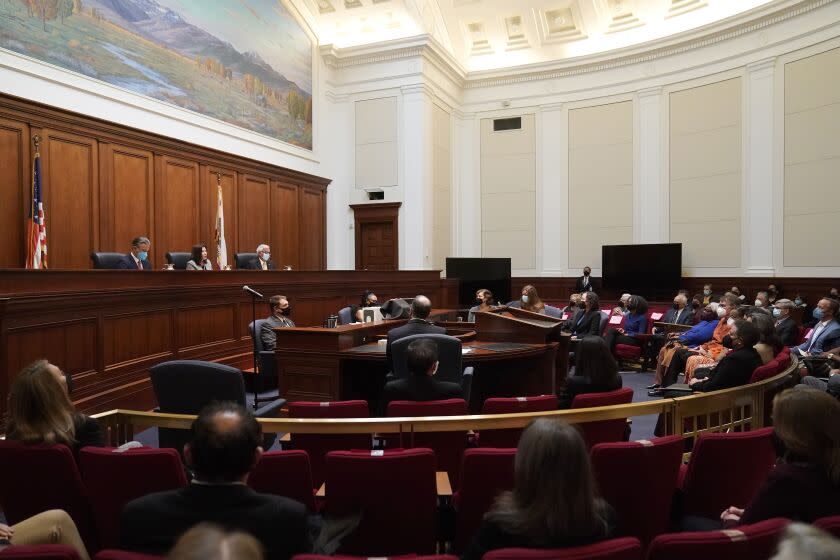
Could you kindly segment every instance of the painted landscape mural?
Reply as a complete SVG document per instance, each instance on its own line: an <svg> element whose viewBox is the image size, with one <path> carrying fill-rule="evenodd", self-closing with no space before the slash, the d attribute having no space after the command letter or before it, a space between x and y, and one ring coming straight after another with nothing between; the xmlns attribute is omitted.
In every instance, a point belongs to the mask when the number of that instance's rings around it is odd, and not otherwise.
<svg viewBox="0 0 840 560"><path fill-rule="evenodd" d="M308 37L279 0L0 0L0 48L26 55L149 97L164 101L307 149L312 149L312 46Z"/></svg>

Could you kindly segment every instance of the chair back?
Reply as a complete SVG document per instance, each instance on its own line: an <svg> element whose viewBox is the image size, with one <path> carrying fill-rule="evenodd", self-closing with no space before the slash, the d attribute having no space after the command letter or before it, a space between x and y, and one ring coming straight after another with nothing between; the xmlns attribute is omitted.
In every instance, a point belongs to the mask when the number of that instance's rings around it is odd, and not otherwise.
<svg viewBox="0 0 840 560"><path fill-rule="evenodd" d="M781 371L779 362L775 359L774 359L769 362L756 368L752 374L749 383L754 383L772 377Z"/></svg>
<svg viewBox="0 0 840 560"><path fill-rule="evenodd" d="M656 439L631 442L601 443L594 446L591 452L592 469L602 496L616 511L617 517L621 520L619 528L622 535L635 537L646 544L656 536L667 531L669 522L672 502L675 491L684 448L683 437L675 435ZM640 499L639 491L644 488L644 499Z"/></svg>
<svg viewBox="0 0 840 560"><path fill-rule="evenodd" d="M104 550L97 553L94 560L165 560L165 557L121 550L115 549L108 550Z"/></svg>
<svg viewBox="0 0 840 560"><path fill-rule="evenodd" d="M235 253L234 258L235 265L237 269L246 269L250 263L257 259L257 252L252 252L250 253Z"/></svg>
<svg viewBox="0 0 840 560"><path fill-rule="evenodd" d="M4 548L0 553L0 557L4 560L81 560L76 550L70 546L66 545L52 544L44 544L42 545L16 545L12 547ZM97 560L101 557L97 554Z"/></svg>
<svg viewBox="0 0 840 560"><path fill-rule="evenodd" d="M697 438L682 484L682 514L716 519L721 511L734 504L749 504L774 465L776 456L771 439L773 428L769 427L746 432L720 433L703 433Z"/></svg>
<svg viewBox="0 0 840 560"><path fill-rule="evenodd" d="M98 548L90 501L72 452L66 445L27 444L8 440L0 440L0 505L9 525L13 525L37 514L51 509L61 509L68 513L75 523L89 551L94 551Z"/></svg>
<svg viewBox="0 0 840 560"><path fill-rule="evenodd" d="M499 549L488 552L483 556L484 560L643 560L643 551L641 543L636 538L626 537L599 542L594 544L577 547L554 549L537 549L515 548Z"/></svg>
<svg viewBox="0 0 840 560"><path fill-rule="evenodd" d="M813 525L831 534L836 538L840 538L840 516L830 516L818 519L812 523Z"/></svg>
<svg viewBox="0 0 840 560"><path fill-rule="evenodd" d="M546 316L559 319L562 318L562 312L560 308L545 304L545 312Z"/></svg>
<svg viewBox="0 0 840 560"><path fill-rule="evenodd" d="M338 312L339 324L346 325L354 322L354 318L352 314L352 306L347 306L342 308Z"/></svg>
<svg viewBox="0 0 840 560"><path fill-rule="evenodd" d="M609 312L602 311L601 312L601 316L599 329L600 335L603 336L607 328L609 321L610 316Z"/></svg>
<svg viewBox="0 0 840 560"><path fill-rule="evenodd" d="M463 552L478 530L484 514L491 509L495 499L500 492L513 489L514 485L514 468L515 448L501 449L479 448L466 450L463 454L458 489L452 497L457 512L456 533L454 544L456 551Z"/></svg>
<svg viewBox="0 0 840 560"><path fill-rule="evenodd" d="M125 254L112 252L92 252L90 255L94 269L118 269L119 262L125 257Z"/></svg>
<svg viewBox="0 0 840 560"><path fill-rule="evenodd" d="M323 483L325 476L325 456L329 451L352 450L369 450L371 446L371 434L293 434L290 439L295 449L303 450L308 453L311 466L313 487L318 488ZM361 400L330 402L307 402L301 401L288 403L289 417L294 418L366 418L370 416L367 401Z"/></svg>
<svg viewBox="0 0 840 560"><path fill-rule="evenodd" d="M702 532L688 532L659 535L651 543L648 549L647 560L701 560L716 559L765 560L773 556L783 532L789 521L785 519L777 518L759 522L751 525L742 525L733 529Z"/></svg>
<svg viewBox="0 0 840 560"><path fill-rule="evenodd" d="M451 481L459 480L461 457L466 446L466 432L453 431L451 432L428 432L405 434L401 437L387 436L388 447L411 448L422 447L434 450L437 460L438 470L446 470ZM468 414L467 404L464 399L447 399L443 400L422 402L412 401L391 401L387 408L387 416L393 417L451 416Z"/></svg>
<svg viewBox="0 0 840 560"><path fill-rule="evenodd" d="M316 513L316 508L313 491L314 487L308 453L302 450L266 451L251 471L248 478L248 486L259 493L270 494L286 497L297 501L305 505L310 513Z"/></svg>
<svg viewBox="0 0 840 560"><path fill-rule="evenodd" d="M262 325L268 320L264 319L259 319L249 323L248 327L253 343L258 355L258 368L260 369L251 376L252 387L255 392L273 391L278 392L279 383L277 370L276 355L274 351L265 349L260 333L261 333Z"/></svg>
<svg viewBox="0 0 840 560"><path fill-rule="evenodd" d="M191 260L192 256L190 252L167 252L165 256L167 263L172 264L175 270L185 270L188 261Z"/></svg>
<svg viewBox="0 0 840 560"><path fill-rule="evenodd" d="M559 408L556 395L541 395L535 396L504 398L488 398L484 402L481 414L504 414L551 411ZM506 448L517 447L519 438L523 430L522 428L511 428L509 429L501 429L481 430L479 437L479 445L483 447Z"/></svg>
<svg viewBox="0 0 840 560"><path fill-rule="evenodd" d="M120 515L125 505L132 500L154 492L170 490L185 486L187 481L183 465L178 452L173 449L135 448L118 453L114 448L86 447L79 452L79 465L83 481L87 489L92 507L101 546L105 548L115 548L119 546L120 525Z"/></svg>
<svg viewBox="0 0 840 560"><path fill-rule="evenodd" d="M434 378L439 381L452 382L461 385L463 378L462 355L462 345L461 340L455 337L443 334L417 334L401 338L393 342L391 346L392 358L395 378L406 378L410 376L407 366L406 352L409 344L415 340L427 338L434 341L438 348L439 366Z"/></svg>
<svg viewBox="0 0 840 560"><path fill-rule="evenodd" d="M371 556L390 556L402 554L431 554L435 553L437 532L435 454L429 449L412 449L408 450L358 452L336 451L328 453L326 459L326 490L325 515L338 518L361 515L359 525L341 544L338 553Z"/></svg>
<svg viewBox="0 0 840 560"><path fill-rule="evenodd" d="M577 423L587 444L590 449L598 443L615 442L626 440L627 430L626 418L619 419ZM633 398L633 388L621 388L613 391L597 393L586 393L576 395L571 404L572 409L586 408L624 404L629 404Z"/></svg>

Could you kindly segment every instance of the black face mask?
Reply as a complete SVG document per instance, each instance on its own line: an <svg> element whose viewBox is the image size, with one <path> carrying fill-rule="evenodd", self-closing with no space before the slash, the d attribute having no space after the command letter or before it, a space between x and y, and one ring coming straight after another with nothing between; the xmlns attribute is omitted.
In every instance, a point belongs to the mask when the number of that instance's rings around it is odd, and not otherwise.
<svg viewBox="0 0 840 560"><path fill-rule="evenodd" d="M483 304L484 303L482 298L476 298L476 302L479 304Z"/></svg>
<svg viewBox="0 0 840 560"><path fill-rule="evenodd" d="M677 303L673 303L672 305L673 309L678 310L679 308L679 304Z"/></svg>
<svg viewBox="0 0 840 560"><path fill-rule="evenodd" d="M700 307L700 303L695 301L692 301L692 308L696 309Z"/></svg>
<svg viewBox="0 0 840 560"><path fill-rule="evenodd" d="M587 306L586 305L584 301L582 301L578 303L577 306L578 307L582 309L583 309Z"/></svg>
<svg viewBox="0 0 840 560"><path fill-rule="evenodd" d="M783 441L778 435L774 429L771 435L771 440L776 456L780 458L784 458L788 453L785 443Z"/></svg>
<svg viewBox="0 0 840 560"><path fill-rule="evenodd" d="M290 304L288 307L283 309L279 309L280 314L283 316L288 316L292 313L291 312L292 309Z"/></svg>
<svg viewBox="0 0 840 560"><path fill-rule="evenodd" d="M734 348L731 336L729 335L725 335L727 336L724 336L721 343L725 348L732 349Z"/></svg>

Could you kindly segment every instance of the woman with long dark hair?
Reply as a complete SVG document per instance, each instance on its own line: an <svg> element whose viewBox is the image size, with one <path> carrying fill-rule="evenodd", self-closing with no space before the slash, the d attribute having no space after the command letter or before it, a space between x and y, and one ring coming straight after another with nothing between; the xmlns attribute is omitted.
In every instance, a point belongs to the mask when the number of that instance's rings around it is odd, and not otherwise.
<svg viewBox="0 0 840 560"><path fill-rule="evenodd" d="M529 425L520 438L515 459L515 485L513 491L501 494L491 511L486 514L476 536L464 556L464 560L479 560L490 550L515 547L538 548L558 548L584 545L610 538L615 530L615 513L609 505L597 496L587 448L578 429L559 419L540 418Z"/></svg>
<svg viewBox="0 0 840 560"><path fill-rule="evenodd" d="M191 260L188 261L186 265L186 270L212 270L212 264L209 259L206 245L202 244L193 245L191 252Z"/></svg>
<svg viewBox="0 0 840 560"><path fill-rule="evenodd" d="M618 365L603 339L597 336L586 336L578 342L575 354L575 364L574 375L568 377L565 387L561 389L558 398L559 409L570 408L575 396L579 394L612 391L622 387L622 379L618 372Z"/></svg>
<svg viewBox="0 0 840 560"><path fill-rule="evenodd" d="M617 344L622 344L642 347L642 341L633 335L643 334L647 332L648 324L647 314L648 308L648 303L642 296L632 295L627 299L627 314L625 314L623 327L609 330L606 334L605 338L608 349L612 354Z"/></svg>

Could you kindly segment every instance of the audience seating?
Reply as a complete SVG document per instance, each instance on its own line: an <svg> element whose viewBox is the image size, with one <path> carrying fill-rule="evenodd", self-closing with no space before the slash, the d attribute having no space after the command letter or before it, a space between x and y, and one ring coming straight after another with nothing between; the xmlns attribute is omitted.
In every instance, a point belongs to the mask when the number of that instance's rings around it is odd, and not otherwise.
<svg viewBox="0 0 840 560"><path fill-rule="evenodd" d="M291 436L291 444L297 449L305 450L308 454L311 466L313 487L317 489L323 482L325 477L324 470L325 455L330 451L348 450L369 450L371 446L371 436L367 434L295 434ZM323 402L308 402L304 401L292 402L288 405L289 417L294 418L365 418L369 416L367 400L351 400L349 401Z"/></svg>
<svg viewBox="0 0 840 560"><path fill-rule="evenodd" d="M495 499L500 492L514 489L514 469L515 449L478 448L466 450L463 454L458 490L453 494L453 503L457 513L456 531L454 546L456 551L463 552L479 528L483 516L492 506Z"/></svg>
<svg viewBox="0 0 840 560"><path fill-rule="evenodd" d="M165 557L113 549L100 551L94 558L94 560L164 560Z"/></svg>
<svg viewBox="0 0 840 560"><path fill-rule="evenodd" d="M681 467L682 515L698 516L716 519L724 509L732 505L743 507L747 505L764 482L775 462L776 456L771 442L772 426L752 431L728 433L704 433L700 435L694 445L690 461L687 466Z"/></svg>
<svg viewBox="0 0 840 560"><path fill-rule="evenodd" d="M451 482L459 480L461 457L466 446L466 432L459 432L430 432L402 434L401 443L395 444L398 436L388 436L388 447L396 447L405 448L424 447L433 449L437 459L437 469L447 471ZM467 415L467 403L462 399L448 399L446 400L420 402L410 401L393 401L389 403L387 410L387 417L445 416Z"/></svg>
<svg viewBox="0 0 840 560"><path fill-rule="evenodd" d="M257 259L257 252L252 252L250 253L238 253L234 254L234 259L235 265L237 270L247 269L248 265L252 262Z"/></svg>
<svg viewBox="0 0 840 560"><path fill-rule="evenodd" d="M647 326L645 333L639 334L633 336L641 343L640 346L618 343L615 345L614 354L617 360L627 362L639 362L641 365L641 371L646 371L650 358L650 342L654 321L653 316L657 315L661 318L662 314L658 311L650 310L646 314Z"/></svg>
<svg viewBox="0 0 840 560"><path fill-rule="evenodd" d="M484 555L484 560L639 560L643 559L642 546L638 539L630 537L624 537L605 541L585 546L555 549L533 549L519 548L499 549L491 551Z"/></svg>
<svg viewBox="0 0 840 560"><path fill-rule="evenodd" d="M647 560L707 560L711 559L730 560L766 560L772 557L782 534L789 521L785 519L776 518L749 525L742 525L729 530L723 530L703 532L688 532L660 535L653 540L648 549Z"/></svg>
<svg viewBox="0 0 840 560"><path fill-rule="evenodd" d="M562 312L560 308L546 304L545 305L545 315L552 318L561 319L562 317Z"/></svg>
<svg viewBox="0 0 840 560"><path fill-rule="evenodd" d="M186 266L188 262L193 258L190 252L167 252L165 256L167 263L173 265L174 270L186 270Z"/></svg>
<svg viewBox="0 0 840 560"><path fill-rule="evenodd" d="M628 435L627 420L623 419L607 420L581 423L577 424L587 444L590 449L598 443L626 441ZM633 388L621 388L614 391L598 393L587 393L576 395L571 404L571 409L576 409L625 404L632 402L633 396Z"/></svg>
<svg viewBox="0 0 840 560"><path fill-rule="evenodd" d="M365 556L333 555L306 554L292 556L292 560L369 560L369 557ZM439 554L422 555L406 554L407 555L390 556L387 560L458 560L458 557L453 555Z"/></svg>
<svg viewBox="0 0 840 560"><path fill-rule="evenodd" d="M519 413L540 412L557 410L558 404L556 395L541 395L537 396L502 398L488 398L484 402L481 414L504 414ZM521 427L508 429L481 430L478 441L480 447L494 447L498 448L517 447L519 438L522 431Z"/></svg>
<svg viewBox="0 0 840 560"><path fill-rule="evenodd" d="M99 543L104 549L118 546L120 531L120 516L124 506L132 500L154 492L169 490L185 486L187 481L183 465L178 452L173 449L136 448L118 452L111 448L86 447L81 450L79 456L79 466L83 482L88 492L98 533Z"/></svg>
<svg viewBox="0 0 840 560"><path fill-rule="evenodd" d="M351 306L346 306L338 311L338 319L340 325L345 325L353 323L355 319L354 319Z"/></svg>
<svg viewBox="0 0 840 560"><path fill-rule="evenodd" d="M831 516L819 519L814 522L813 525L829 533L838 538L840 538L840 516Z"/></svg>
<svg viewBox="0 0 840 560"><path fill-rule="evenodd" d="M751 375L749 382L752 383L758 382L772 377L781 371L779 362L775 359L774 359L769 362L756 368Z"/></svg>
<svg viewBox="0 0 840 560"><path fill-rule="evenodd" d="M18 545L0 549L0 559L5 560L81 560L74 548L64 545Z"/></svg>
<svg viewBox="0 0 840 560"><path fill-rule="evenodd" d="M92 252L90 256L94 269L118 269L119 262L127 255L125 253L107 252Z"/></svg>
<svg viewBox="0 0 840 560"><path fill-rule="evenodd" d="M92 512L87 492L70 448L62 444L52 445L30 444L1 440L0 445L0 506L10 526L37 514L52 509L63 509L73 519L89 551L93 552L99 548L95 532Z"/></svg>
<svg viewBox="0 0 840 560"><path fill-rule="evenodd" d="M324 513L327 517L340 519L360 514L359 526L344 539L337 553L371 556L385 556L414 553L421 554L434 554L436 546L436 495L435 455L429 448L404 450L356 452L350 451L336 451L328 453L326 459L326 496ZM411 512L411 518L407 519L406 512Z"/></svg>
<svg viewBox="0 0 840 560"><path fill-rule="evenodd" d="M681 436L669 436L660 438L632 442L602 443L595 445L591 452L592 469L602 496L616 510L621 534L636 537L646 544L659 534L666 532L668 528L672 503L683 453L684 441Z"/></svg>
<svg viewBox="0 0 840 560"><path fill-rule="evenodd" d="M462 368L462 341L455 337L443 334L419 334L405 337L395 341L391 345L392 359L395 379L407 378L410 374L407 368L406 352L409 344L415 340L422 339L429 339L434 341L438 347L439 359L439 366L434 378L439 381L458 383L462 387L466 401L469 403L473 372L473 367Z"/></svg>
<svg viewBox="0 0 840 560"><path fill-rule="evenodd" d="M276 362L276 355L274 351L265 349L260 333L261 333L262 325L268 320L264 319L259 319L249 323L248 328L256 351L258 356L258 371L248 376L251 388L257 395L258 400L263 401L267 401L279 399L278 376Z"/></svg>
<svg viewBox="0 0 840 560"><path fill-rule="evenodd" d="M308 452L301 450L290 450L286 451L273 451L264 453L251 471L248 478L248 486L257 492L287 497L295 500L305 505L310 513L315 513L316 509L313 480Z"/></svg>

